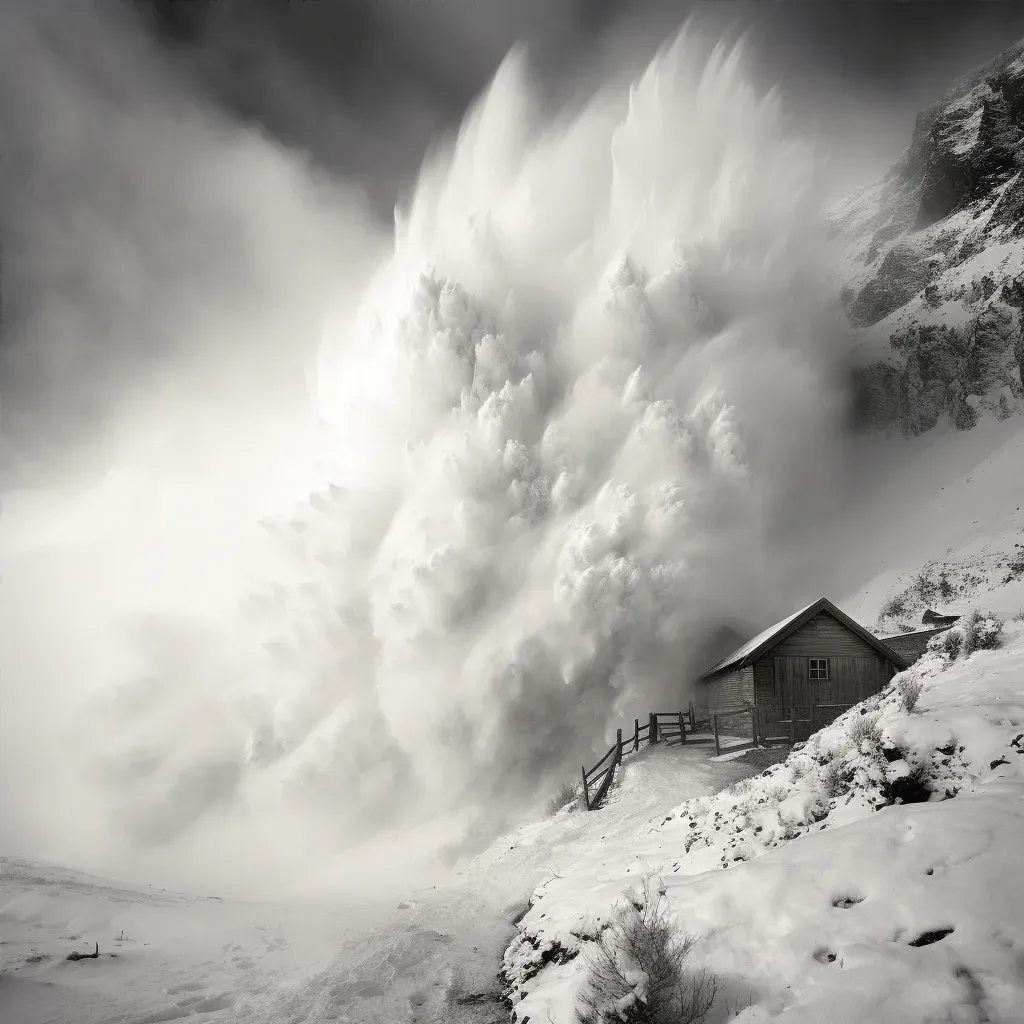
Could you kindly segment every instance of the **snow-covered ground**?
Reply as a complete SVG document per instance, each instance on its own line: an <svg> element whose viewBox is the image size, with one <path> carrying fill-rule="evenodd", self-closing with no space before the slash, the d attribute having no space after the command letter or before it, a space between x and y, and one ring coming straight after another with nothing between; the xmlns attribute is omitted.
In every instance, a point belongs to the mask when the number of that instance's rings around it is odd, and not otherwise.
<svg viewBox="0 0 1024 1024"><path fill-rule="evenodd" d="M875 461L879 482L876 493L851 526L850 549L858 553L863 573L862 583L850 592L833 595L838 605L871 629L887 599L902 592L923 571L935 582L944 569L955 592L947 597L935 593L930 607L960 613L975 605L1009 618L1024 607L1024 572L1013 571L1024 541L1024 491L1019 484L1024 461L1024 437L1017 416L1004 422L984 421L971 431L957 431L948 426L938 427L918 439L890 438L880 442ZM910 608L919 620L921 607Z"/></svg>
<svg viewBox="0 0 1024 1024"><path fill-rule="evenodd" d="M211 1022L353 1021L494 1021L507 1019L496 978L501 954L513 935L511 921L530 891L546 878L592 862L603 850L627 848L646 834L648 818L660 816L685 797L706 795L751 773L743 763L714 764L706 758L708 747L657 747L628 758L602 810L591 813L566 813L525 826L499 841L464 867L450 884L408 894L399 902L290 901L288 905L239 901L137 888L58 867L9 858L0 861L0 1020L14 1024L149 1024L195 1016ZM98 942L100 958L67 962L69 952L92 953Z"/></svg>
<svg viewBox="0 0 1024 1024"><path fill-rule="evenodd" d="M1011 627L1003 648L947 663L931 654L906 674L924 685L915 711L906 711L897 686L846 714L779 765L723 794L688 801L651 823L648 836L594 850L590 859L540 887L505 962L517 997L516 1019L570 1024L590 950L624 896L648 871L660 878L677 928L698 937L689 964L717 976L721 995L708 1021L724 1020L739 1009L736 1021L870 1022L1020 1022L1024 995L1024 896L1018 884L1024 822L1024 626ZM888 784L909 774L920 778L932 793L927 802L893 804Z"/></svg>

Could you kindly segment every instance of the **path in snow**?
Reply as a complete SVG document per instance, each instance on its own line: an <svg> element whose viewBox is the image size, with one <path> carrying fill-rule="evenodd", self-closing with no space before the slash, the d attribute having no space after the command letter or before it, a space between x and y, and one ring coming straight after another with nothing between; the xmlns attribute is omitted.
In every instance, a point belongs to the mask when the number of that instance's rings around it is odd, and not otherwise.
<svg viewBox="0 0 1024 1024"><path fill-rule="evenodd" d="M384 905L348 905L330 899L303 904L246 903L133 888L60 868L7 859L0 870L0 1019L18 1024L150 1024L195 1018L209 1024L303 1024L324 1021L381 1024L398 1021L488 1024L507 1021L495 975L513 931L511 920L515 910L550 873L600 860L604 851L648 834L649 824L688 797L713 792L757 770L738 762L710 763L707 746L661 746L628 756L603 808L591 813L567 813L523 826L473 859L449 884ZM66 962L70 950L90 951L98 940L101 959Z"/></svg>

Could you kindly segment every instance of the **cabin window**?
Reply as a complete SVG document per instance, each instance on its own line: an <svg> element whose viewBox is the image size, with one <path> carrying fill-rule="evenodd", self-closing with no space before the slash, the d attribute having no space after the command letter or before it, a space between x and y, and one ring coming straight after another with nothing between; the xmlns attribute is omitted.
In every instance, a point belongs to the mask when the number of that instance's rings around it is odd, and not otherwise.
<svg viewBox="0 0 1024 1024"><path fill-rule="evenodd" d="M828 680L829 676L829 659L809 659L809 678L812 680Z"/></svg>

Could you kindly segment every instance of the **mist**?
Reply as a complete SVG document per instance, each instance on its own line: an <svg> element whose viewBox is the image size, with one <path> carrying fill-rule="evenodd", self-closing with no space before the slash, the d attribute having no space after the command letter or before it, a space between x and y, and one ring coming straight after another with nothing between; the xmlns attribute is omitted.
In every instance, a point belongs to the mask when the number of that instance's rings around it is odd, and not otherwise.
<svg viewBox="0 0 1024 1024"><path fill-rule="evenodd" d="M5 849L155 882L251 893L317 885L366 892L418 867L424 880L520 820L632 718L687 704L693 679L719 654L721 630L758 627L817 597L827 576L807 540L851 505L858 482L846 422L841 321L820 213L832 185L814 141L795 135L781 95L752 86L745 47L684 28L628 87L614 74L583 101L553 111L534 80L526 51L512 50L453 138L436 142L392 224L377 221L359 187L205 104L128 19L41 7L4 14L1 68L11 158L4 163L3 241L12 302L5 306L3 425L12 451L0 530L3 669L0 679L0 841Z"/></svg>

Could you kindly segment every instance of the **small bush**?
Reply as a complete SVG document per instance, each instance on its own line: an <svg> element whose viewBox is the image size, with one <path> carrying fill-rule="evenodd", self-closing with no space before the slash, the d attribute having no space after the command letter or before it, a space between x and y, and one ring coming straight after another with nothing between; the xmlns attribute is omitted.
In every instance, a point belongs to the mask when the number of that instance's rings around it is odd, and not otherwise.
<svg viewBox="0 0 1024 1024"><path fill-rule="evenodd" d="M834 799L842 793L844 788L844 764L842 758L835 758L826 765L822 774L822 781L824 794L829 800Z"/></svg>
<svg viewBox="0 0 1024 1024"><path fill-rule="evenodd" d="M880 619L891 618L898 618L906 612L906 596L904 592L890 597L883 603L879 613Z"/></svg>
<svg viewBox="0 0 1024 1024"><path fill-rule="evenodd" d="M922 690L921 681L907 674L902 674L898 680L896 686L903 707L908 713L913 711L916 706Z"/></svg>
<svg viewBox="0 0 1024 1024"><path fill-rule="evenodd" d="M860 715L852 718L847 726L847 732L855 746L859 748L865 740L872 742L880 742L881 736L876 717L872 715Z"/></svg>
<svg viewBox="0 0 1024 1024"><path fill-rule="evenodd" d="M1024 608L1020 608L1013 616L1013 621L1019 622L1024 621Z"/></svg>
<svg viewBox="0 0 1024 1024"><path fill-rule="evenodd" d="M976 650L991 650L999 647L1002 641L1003 621L992 614L982 613L975 608L966 616L963 627L963 652L965 657L969 656Z"/></svg>
<svg viewBox="0 0 1024 1024"><path fill-rule="evenodd" d="M546 816L552 817L564 808L574 811L579 809L579 787L573 783L566 781L549 800L546 805Z"/></svg>
<svg viewBox="0 0 1024 1024"><path fill-rule="evenodd" d="M679 934L667 918L664 905L664 890L648 876L644 880L642 893L631 892L595 945L589 957L576 1015L579 1024L696 1024L707 1019L717 992L717 981L704 972L694 977L687 977L683 966L696 941L691 936Z"/></svg>
<svg viewBox="0 0 1024 1024"><path fill-rule="evenodd" d="M990 650L1000 647L1004 623L997 616L974 609L952 627L932 639L929 643L929 650L939 653L950 661L956 660L961 655L966 658L978 650Z"/></svg>
<svg viewBox="0 0 1024 1024"><path fill-rule="evenodd" d="M942 655L951 661L956 659L960 654L962 643L962 635L959 627L954 627L932 638L928 643L928 648Z"/></svg>

